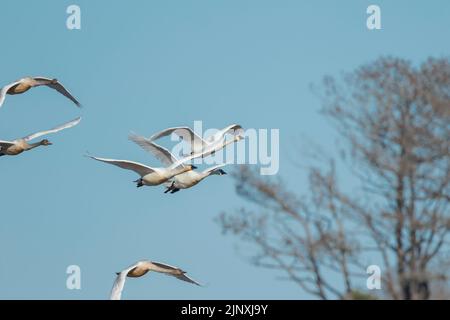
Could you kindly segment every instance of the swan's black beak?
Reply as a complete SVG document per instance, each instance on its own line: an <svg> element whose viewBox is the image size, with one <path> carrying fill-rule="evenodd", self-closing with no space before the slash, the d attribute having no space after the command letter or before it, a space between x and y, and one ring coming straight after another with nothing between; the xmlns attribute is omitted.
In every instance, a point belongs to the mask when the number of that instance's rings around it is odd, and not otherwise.
<svg viewBox="0 0 450 320"><path fill-rule="evenodd" d="M197 168L197 167L193 165L191 165L192 170L198 169Z"/></svg>
<svg viewBox="0 0 450 320"><path fill-rule="evenodd" d="M221 175L227 175L227 174L224 170L220 169L219 172Z"/></svg>

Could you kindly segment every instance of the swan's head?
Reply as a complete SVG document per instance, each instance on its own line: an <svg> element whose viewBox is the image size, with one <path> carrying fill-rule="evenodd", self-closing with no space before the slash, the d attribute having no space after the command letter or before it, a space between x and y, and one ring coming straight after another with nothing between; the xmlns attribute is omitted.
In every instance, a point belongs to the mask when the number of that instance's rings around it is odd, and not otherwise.
<svg viewBox="0 0 450 320"><path fill-rule="evenodd" d="M53 144L49 141L50 140L44 139L39 143L43 146L48 146Z"/></svg>
<svg viewBox="0 0 450 320"><path fill-rule="evenodd" d="M227 175L227 174L224 170L220 169L218 171L217 169L217 174L220 175Z"/></svg>

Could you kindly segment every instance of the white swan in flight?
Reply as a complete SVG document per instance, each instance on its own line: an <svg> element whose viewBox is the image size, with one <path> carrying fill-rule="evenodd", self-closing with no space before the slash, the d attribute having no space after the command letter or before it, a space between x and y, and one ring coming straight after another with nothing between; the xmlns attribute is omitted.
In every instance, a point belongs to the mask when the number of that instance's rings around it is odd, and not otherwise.
<svg viewBox="0 0 450 320"><path fill-rule="evenodd" d="M35 133L22 138L11 141L0 141L0 156L8 155L9 156L14 156L20 154L25 151L28 151L37 147L42 146L48 146L52 144L46 138L40 141L35 143L30 143L30 141L37 138L41 136L60 131L64 129L70 128L78 124L81 120L80 116L79 118L73 120L57 127L52 129Z"/></svg>
<svg viewBox="0 0 450 320"><path fill-rule="evenodd" d="M122 271L117 273L117 276L112 289L110 297L111 300L120 300L122 292L124 287L125 281L127 277L140 277L144 275L150 271L157 272L176 277L177 279L191 283L200 286L200 284L192 279L186 275L186 272L179 268L161 263L144 260L138 262Z"/></svg>
<svg viewBox="0 0 450 320"><path fill-rule="evenodd" d="M41 77L26 77L21 79L7 85L0 89L0 108L3 104L7 94L12 95L21 94L27 91L32 88L40 86L47 86L57 91L69 99L73 102L79 107L81 107L81 105L77 100L57 79L53 79Z"/></svg>
<svg viewBox="0 0 450 320"><path fill-rule="evenodd" d="M239 124L233 124L221 130L205 139L202 138L198 135L189 127L175 127L166 129L151 136L148 140L155 141L161 138L172 134L173 133L177 135L182 139L191 145L191 155L195 155L195 157L205 157L214 153L224 148L229 144L242 140L245 137L242 135L243 129ZM233 139L229 140L226 139L226 134L233 134Z"/></svg>
<svg viewBox="0 0 450 320"><path fill-rule="evenodd" d="M144 165L140 163L135 162L126 160L121 160L101 158L88 155L87 156L95 160L111 164L120 167L120 168L133 171L140 175L139 179L133 182L137 182L137 187L148 186L154 186L159 185L167 181L177 175L196 169L195 165L183 165L184 162L188 161L192 157L188 157L176 162L165 168L155 168Z"/></svg>
<svg viewBox="0 0 450 320"><path fill-rule="evenodd" d="M210 175L224 175L227 173L221 169L219 169L227 164L220 164L215 166L214 166L207 169L202 172L193 171L189 171L173 177L172 179L165 183L167 187L165 193L169 192L173 193L177 192L181 189L186 189L194 186ZM150 152L166 166L170 166L179 161L170 151L146 138L135 134L130 134L129 139L134 142L145 150Z"/></svg>

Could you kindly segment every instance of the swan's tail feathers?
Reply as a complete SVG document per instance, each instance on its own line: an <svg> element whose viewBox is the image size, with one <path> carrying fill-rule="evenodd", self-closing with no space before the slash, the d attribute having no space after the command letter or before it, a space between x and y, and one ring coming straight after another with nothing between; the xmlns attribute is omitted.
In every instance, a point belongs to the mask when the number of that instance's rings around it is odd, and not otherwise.
<svg viewBox="0 0 450 320"><path fill-rule="evenodd" d="M137 188L139 188L143 186L144 186L144 184L142 178L141 178L139 179L138 179L132 182L138 183L137 184Z"/></svg>

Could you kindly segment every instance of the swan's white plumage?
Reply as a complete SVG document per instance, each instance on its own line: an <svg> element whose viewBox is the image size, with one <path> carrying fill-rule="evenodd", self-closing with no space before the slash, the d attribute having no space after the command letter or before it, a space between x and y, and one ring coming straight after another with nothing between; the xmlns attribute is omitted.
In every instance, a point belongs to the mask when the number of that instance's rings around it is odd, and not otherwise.
<svg viewBox="0 0 450 320"><path fill-rule="evenodd" d="M26 77L21 79L7 85L0 89L0 108L3 104L9 90L17 85L23 84L29 87L24 91L28 91L31 88L41 86L46 86L55 90L69 99L79 107L81 107L81 105L77 99L59 82L55 79L52 79L44 77Z"/></svg>
<svg viewBox="0 0 450 320"><path fill-rule="evenodd" d="M129 139L137 144L145 150L151 153L162 163L167 166L171 166L178 161L178 160L170 151L163 147L155 144L145 137L134 134L130 134Z"/></svg>
<svg viewBox="0 0 450 320"><path fill-rule="evenodd" d="M151 136L148 140L155 141L161 138L173 134L171 133L175 134L179 137L185 141L190 142L193 150L200 150L205 147L205 141L190 128L188 127L174 127L172 128L168 128L162 131Z"/></svg>
<svg viewBox="0 0 450 320"><path fill-rule="evenodd" d="M225 162L224 164L220 164L210 167L206 169L201 173L206 174L207 174L212 172L227 165Z"/></svg>
<svg viewBox="0 0 450 320"><path fill-rule="evenodd" d="M36 81L38 87L42 85L47 86L55 90L69 99L79 107L81 107L81 105L77 99L58 81L57 81L53 83L52 81L53 79L42 77L36 77L32 78Z"/></svg>
<svg viewBox="0 0 450 320"><path fill-rule="evenodd" d="M191 147L192 159L202 157L208 156L224 148L229 144L244 138L240 134L243 130L242 126L235 124L228 126L209 137L205 139L202 138L198 135L189 127L175 127L166 129L153 135L148 139L151 141L155 141L163 137L171 134L175 134L184 140L189 144L190 143ZM230 133L233 133L235 138L230 141L226 141L226 134Z"/></svg>
<svg viewBox="0 0 450 320"><path fill-rule="evenodd" d="M87 156L95 160L111 164L120 167L120 168L133 171L137 173L141 176L144 176L153 172L155 172L155 169L137 162L136 162L125 160L110 159L91 156Z"/></svg>
<svg viewBox="0 0 450 320"><path fill-rule="evenodd" d="M177 267L166 264L159 262L155 262L146 260L142 260L127 268L120 272L117 276L113 285L111 292L110 299L113 300L120 300L124 287L127 276L136 268L139 268L139 274L134 274L133 277L140 277L144 275L148 272L156 272L175 277L180 280L201 286L200 284L185 274L186 272L181 269Z"/></svg>
<svg viewBox="0 0 450 320"><path fill-rule="evenodd" d="M135 268L136 267L138 263L135 264L122 271L118 274L114 283L113 286L110 297L111 300L120 300L128 272Z"/></svg>
<svg viewBox="0 0 450 320"><path fill-rule="evenodd" d="M202 156L202 154L196 155L192 155L178 159L167 149L155 143L150 139L148 139L142 136L137 135L133 133L129 135L129 139L134 142L140 146L145 150L151 153L160 161L165 165L170 167L172 169L184 166L184 163L188 162L194 158Z"/></svg>
<svg viewBox="0 0 450 320"><path fill-rule="evenodd" d="M44 135L59 132L59 131L73 127L79 124L81 120L81 117L78 117L78 118L56 127L52 129L35 133L27 136L23 138L27 142L34 139Z"/></svg>
<svg viewBox="0 0 450 320"><path fill-rule="evenodd" d="M0 107L2 106L6 97L6 95L9 89L20 83L20 79L19 81L14 82L3 87L2 88L0 91Z"/></svg>
<svg viewBox="0 0 450 320"><path fill-rule="evenodd" d="M237 124L232 124L225 128L221 130L220 130L213 135L207 138L207 141L210 143L218 142L224 139L225 135L229 133L236 133L236 131L241 131L243 130L242 126L241 126Z"/></svg>
<svg viewBox="0 0 450 320"><path fill-rule="evenodd" d="M42 143L30 143L30 141L44 135L58 132L62 130L76 126L81 120L81 117L78 118L58 126L52 129L34 133L25 137L11 141L0 141L0 155L17 155L23 152L23 151L27 151L32 149L38 146L42 145ZM47 141L46 146L52 144Z"/></svg>
<svg viewBox="0 0 450 320"><path fill-rule="evenodd" d="M172 188L177 189L186 189L191 187L197 184L205 178L212 174L224 174L223 170L219 173L215 171L227 164L220 164L215 166L208 168L202 172L190 171L175 176L164 184L170 190L166 190L166 192L171 190ZM181 162L171 152L162 146L157 144L149 139L132 133L129 137L130 140L134 142L145 150L151 153L164 164L168 165ZM186 158L191 158L198 157L198 155L193 155Z"/></svg>

